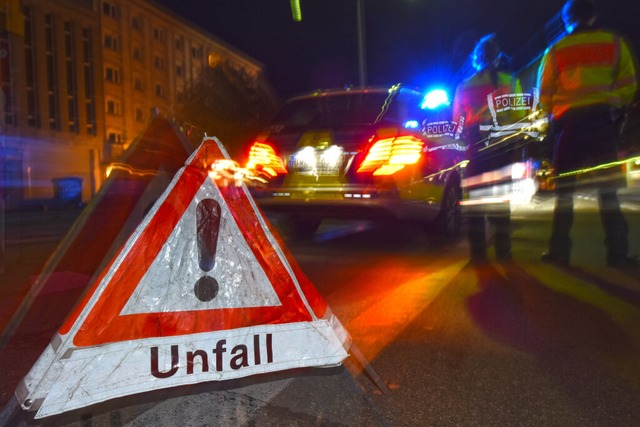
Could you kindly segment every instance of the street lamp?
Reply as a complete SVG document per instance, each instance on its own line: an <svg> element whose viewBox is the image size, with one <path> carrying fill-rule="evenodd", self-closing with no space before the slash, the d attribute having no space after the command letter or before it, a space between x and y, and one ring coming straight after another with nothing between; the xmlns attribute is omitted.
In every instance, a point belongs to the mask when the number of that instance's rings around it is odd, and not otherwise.
<svg viewBox="0 0 640 427"><path fill-rule="evenodd" d="M359 75L359 79L360 87L364 88L366 85L366 60L365 37L364 8L364 0L357 0L357 20L358 42L358 53Z"/></svg>
<svg viewBox="0 0 640 427"><path fill-rule="evenodd" d="M357 22L358 44L358 59L359 81L359 86L364 88L366 85L366 58L365 35L364 12L364 0L357 0ZM290 4L293 18L294 21L298 22L302 21L302 17L300 5L300 0L290 0Z"/></svg>
<svg viewBox="0 0 640 427"><path fill-rule="evenodd" d="M292 13L293 20L299 23L302 19L302 17L300 5L300 0L290 0L290 4Z"/></svg>

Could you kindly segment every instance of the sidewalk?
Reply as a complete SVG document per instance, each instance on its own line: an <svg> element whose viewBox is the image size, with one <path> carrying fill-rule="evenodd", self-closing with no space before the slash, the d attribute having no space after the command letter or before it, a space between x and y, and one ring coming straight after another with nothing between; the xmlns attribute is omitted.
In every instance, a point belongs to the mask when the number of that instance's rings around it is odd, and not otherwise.
<svg viewBox="0 0 640 427"><path fill-rule="evenodd" d="M16 313L24 307L25 300L36 279L62 239L83 210L76 208L71 209L12 211L5 212L4 254L1 260L3 268L0 272L0 337L2 342L13 339L13 328L22 324L15 323ZM0 402L5 402L12 396L15 384L33 361L27 356L34 348L42 346L50 340L52 333L58 325L48 321L52 313L72 301L66 301L68 294L61 294L54 304L48 295L38 299L36 306L32 308L37 321L29 326L27 334L19 341L19 345L10 345L6 348L0 348L0 361L6 366L12 365L4 375L0 392ZM57 317L64 317L68 313L64 313Z"/></svg>
<svg viewBox="0 0 640 427"><path fill-rule="evenodd" d="M82 209L76 208L65 208L67 209L43 210L11 211L5 212L5 244L8 246L29 242L58 240L65 235L82 211Z"/></svg>

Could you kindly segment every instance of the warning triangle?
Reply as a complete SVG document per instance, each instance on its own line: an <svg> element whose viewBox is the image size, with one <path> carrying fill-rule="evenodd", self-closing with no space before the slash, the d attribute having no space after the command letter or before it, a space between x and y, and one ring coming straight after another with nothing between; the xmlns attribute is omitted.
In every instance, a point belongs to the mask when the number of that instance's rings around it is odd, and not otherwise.
<svg viewBox="0 0 640 427"><path fill-rule="evenodd" d="M122 315L139 314L173 311L188 311L227 308L243 308L269 306L280 306L280 301L262 267L253 255L246 240L233 221L219 221L219 218L232 218L229 208L214 183L206 179L188 208L155 258L168 259L175 252L188 255L179 258L179 262L171 263L153 262L140 281L135 290L121 311ZM204 248L199 244L203 239L199 238L202 233L209 230L207 222L214 223L216 229L208 233L217 239L219 235L226 237L215 243L215 251L210 256L206 273L201 267L202 259L206 257ZM211 202L219 211L218 215L197 214L203 211L206 202ZM214 277L207 293L207 282L204 278ZM247 280L246 274L251 274L251 280ZM198 294L194 289L203 289ZM174 284L169 287L167 282Z"/></svg>
<svg viewBox="0 0 640 427"><path fill-rule="evenodd" d="M99 273L113 257L143 219L148 210L168 186L175 175L184 165L194 149L171 122L159 116L153 118L146 128L112 168L111 173L98 192L83 210L42 270L26 296L20 301L10 322L1 332L0 347L9 346L12 339L25 333L32 334L35 330L50 334L56 331L75 304L81 297L86 286L92 283L94 273ZM37 341L32 344L43 347L47 345L47 340ZM6 354L0 354L0 364L12 362L5 359ZM52 298L57 299L54 306L50 303Z"/></svg>
<svg viewBox="0 0 640 427"><path fill-rule="evenodd" d="M200 148L193 154L108 267L99 275L92 288L72 313L16 391L17 400L25 410L37 410L36 419L133 393L206 381L231 379L255 374L301 367L334 365L346 358L350 340L347 333L264 218L244 185L221 185L208 175L211 165L229 158L218 139L205 137Z"/></svg>

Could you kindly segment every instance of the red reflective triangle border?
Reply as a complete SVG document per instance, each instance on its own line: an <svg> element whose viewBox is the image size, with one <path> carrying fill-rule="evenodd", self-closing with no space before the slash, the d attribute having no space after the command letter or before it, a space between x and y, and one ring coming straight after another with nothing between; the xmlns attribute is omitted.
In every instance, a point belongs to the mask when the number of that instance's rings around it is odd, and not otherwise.
<svg viewBox="0 0 640 427"><path fill-rule="evenodd" d="M128 340L184 335L262 325L309 321L314 320L294 283L296 279L317 317L322 317L326 310L326 304L286 250L281 246L295 277L291 275L270 241L243 187L230 186L219 189L234 218L235 222L280 299L281 305L265 307L230 308L186 311L143 313L121 315L122 310L178 223L206 179L210 179L203 165L203 157L208 157L209 163L213 151L216 158L224 158L214 141L205 141L198 153L186 167L164 201L122 261L101 294L72 340L76 346L91 346ZM60 334L65 335L70 331L91 298L111 267L108 266L85 298L60 329Z"/></svg>

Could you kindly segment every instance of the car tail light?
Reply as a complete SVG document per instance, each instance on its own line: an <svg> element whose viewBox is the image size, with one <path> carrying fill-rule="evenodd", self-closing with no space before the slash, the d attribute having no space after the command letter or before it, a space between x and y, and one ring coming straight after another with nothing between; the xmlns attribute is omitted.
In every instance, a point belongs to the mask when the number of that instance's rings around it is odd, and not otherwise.
<svg viewBox="0 0 640 427"><path fill-rule="evenodd" d="M381 139L374 143L369 150L364 160L356 172L363 173L373 172L373 175L390 175L404 168L405 166L417 163L420 158L424 143L422 140L412 136L401 136L397 137Z"/></svg>
<svg viewBox="0 0 640 427"><path fill-rule="evenodd" d="M260 142L255 142L251 147L249 153L249 158L245 169L261 171L272 177L276 177L279 174L286 174L287 171L282 159L276 155L275 150L268 144Z"/></svg>

